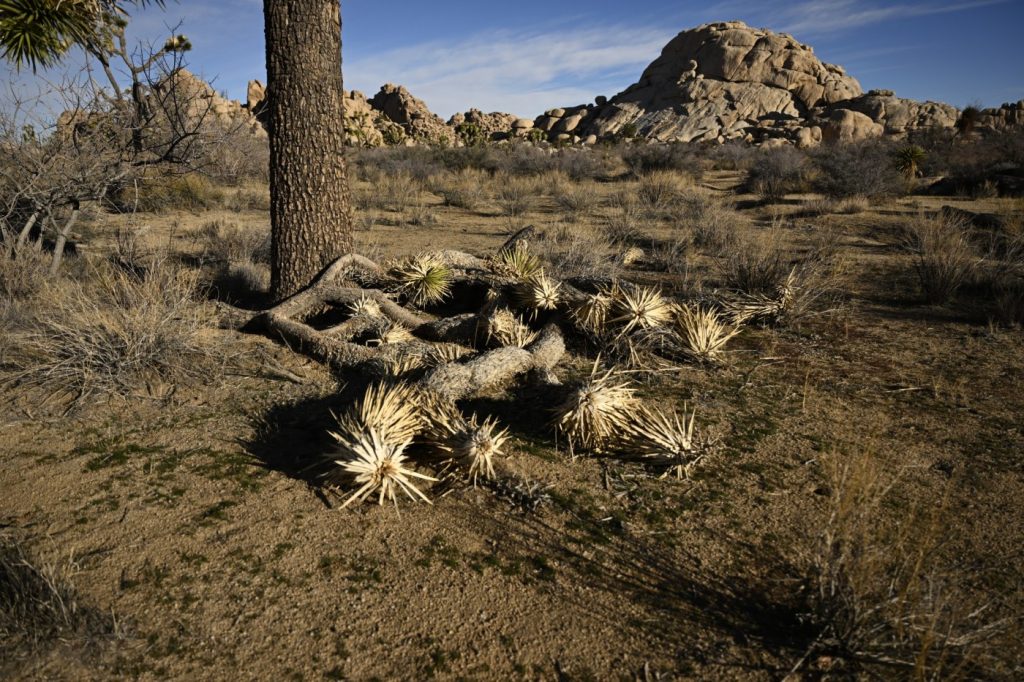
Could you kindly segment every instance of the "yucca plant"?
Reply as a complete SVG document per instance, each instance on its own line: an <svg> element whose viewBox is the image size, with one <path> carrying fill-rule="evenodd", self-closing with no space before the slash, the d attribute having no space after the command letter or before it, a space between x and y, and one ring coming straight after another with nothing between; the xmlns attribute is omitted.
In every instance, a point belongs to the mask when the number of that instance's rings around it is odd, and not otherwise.
<svg viewBox="0 0 1024 682"><path fill-rule="evenodd" d="M676 332L682 342L683 353L699 361L713 362L719 359L727 342L739 333L739 327L728 327L713 309L698 304L691 306L682 306L676 318Z"/></svg>
<svg viewBox="0 0 1024 682"><path fill-rule="evenodd" d="M649 287L638 286L631 288L617 287L614 291L610 323L621 325L620 336L627 335L636 330L663 326L671 320L675 306L661 294L660 290Z"/></svg>
<svg viewBox="0 0 1024 682"><path fill-rule="evenodd" d="M540 273L542 266L540 258L530 252L525 241L516 241L513 246L501 250L496 259L496 264L499 270L506 272L517 279L526 281Z"/></svg>
<svg viewBox="0 0 1024 682"><path fill-rule="evenodd" d="M434 367L457 361L472 352L470 349L453 343L441 343L437 344L431 344L425 355L422 359L425 366Z"/></svg>
<svg viewBox="0 0 1024 682"><path fill-rule="evenodd" d="M450 268L439 260L428 255L411 259L393 270L391 274L399 282L399 290L406 295L413 304L419 306L432 304L442 301L449 295L452 278L452 272Z"/></svg>
<svg viewBox="0 0 1024 682"><path fill-rule="evenodd" d="M792 268L782 283L777 286L775 291L772 295L757 293L753 294L741 293L723 302L722 307L736 325L752 320L778 321L791 312L800 289L800 279L796 268Z"/></svg>
<svg viewBox="0 0 1024 682"><path fill-rule="evenodd" d="M499 429L496 418L488 417L481 422L475 414L467 420L452 402L433 395L427 395L422 398L421 405L427 421L424 437L428 445L438 452L465 466L474 486L479 476L492 480L495 475L493 461L495 457L501 455L503 446L508 439L508 429Z"/></svg>
<svg viewBox="0 0 1024 682"><path fill-rule="evenodd" d="M352 302L347 305L347 309L351 316L362 315L373 317L377 317L381 316L381 309L378 302L362 293L357 300Z"/></svg>
<svg viewBox="0 0 1024 682"><path fill-rule="evenodd" d="M383 367L384 371L388 376L396 378L404 377L410 373L420 369L424 367L426 363L424 357L413 353L404 352L383 361Z"/></svg>
<svg viewBox="0 0 1024 682"><path fill-rule="evenodd" d="M669 467L666 473L674 472L677 478L689 478L693 468L706 457L707 448L694 439L695 410L687 416L685 404L681 416L674 410L655 409L645 406L633 412L620 446L623 453Z"/></svg>
<svg viewBox="0 0 1024 682"><path fill-rule="evenodd" d="M897 170L905 174L909 181L913 181L917 176L920 165L926 158L926 153L924 149L916 145L909 145L899 149L895 152L894 159Z"/></svg>
<svg viewBox="0 0 1024 682"><path fill-rule="evenodd" d="M581 331L598 337L603 335L607 329L608 315L611 310L613 301L612 296L607 292L602 291L595 294L586 296L580 303L573 307L571 312L574 323Z"/></svg>
<svg viewBox="0 0 1024 682"><path fill-rule="evenodd" d="M365 500L377 490L379 494L378 503L383 504L386 499L397 504L396 491L400 490L412 499L431 502L411 481L415 478L430 481L437 480L432 477L416 472L407 465L405 451L424 425L424 419L417 405L418 392L409 385L398 383L379 383L369 387L362 398L337 420L337 429L328 433L338 442L338 450L328 457L345 473L349 474L360 487L347 498L342 507L346 507L353 502Z"/></svg>
<svg viewBox="0 0 1024 682"><path fill-rule="evenodd" d="M537 339L538 333L525 324L518 316L506 308L500 308L488 317L486 325L486 333L488 342L499 347L512 346L525 347Z"/></svg>
<svg viewBox="0 0 1024 682"><path fill-rule="evenodd" d="M537 311L556 309L561 298L560 283L550 278L541 270L529 279L521 283L515 290L515 299L521 306L533 310L535 315Z"/></svg>
<svg viewBox="0 0 1024 682"><path fill-rule="evenodd" d="M606 445L615 437L623 432L639 405L639 401L629 381L613 368L603 371L598 368L599 359L595 363L589 378L567 396L556 412L555 423L557 429L567 437L571 448L598 449Z"/></svg>
<svg viewBox="0 0 1024 682"><path fill-rule="evenodd" d="M372 337L367 344L375 346L413 342L416 339L409 329L402 325L393 321L389 321L376 327L373 338Z"/></svg>

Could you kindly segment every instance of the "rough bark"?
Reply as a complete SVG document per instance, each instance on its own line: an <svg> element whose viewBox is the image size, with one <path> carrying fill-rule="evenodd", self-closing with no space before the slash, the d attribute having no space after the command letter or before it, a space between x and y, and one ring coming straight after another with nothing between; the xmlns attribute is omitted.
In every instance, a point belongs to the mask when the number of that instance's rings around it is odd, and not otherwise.
<svg viewBox="0 0 1024 682"><path fill-rule="evenodd" d="M264 0L268 95L272 248L271 296L278 301L300 290L329 263L352 249L352 219L344 152L343 105L341 62L341 21L338 0Z"/></svg>

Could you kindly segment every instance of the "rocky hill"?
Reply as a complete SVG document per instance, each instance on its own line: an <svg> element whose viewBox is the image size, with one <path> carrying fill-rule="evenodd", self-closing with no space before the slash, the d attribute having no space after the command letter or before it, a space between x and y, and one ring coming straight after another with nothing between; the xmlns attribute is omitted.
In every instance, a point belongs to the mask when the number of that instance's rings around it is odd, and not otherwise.
<svg viewBox="0 0 1024 682"><path fill-rule="evenodd" d="M402 85L386 84L370 99L358 91L346 92L344 123L349 144L356 146L428 144L452 145L510 138L547 139L552 142L593 144L601 140L632 138L663 142L722 143L735 140L765 146L792 144L806 148L822 143L885 135L900 136L915 130L954 127L961 113L954 107L940 102L922 102L901 98L888 89L863 92L859 83L840 66L821 62L810 47L789 35L753 28L736 21L706 24L680 33L670 41L635 83L611 98L597 97L595 103L552 109L532 120L498 112L487 114L473 108L444 121ZM258 80L250 82L246 104L225 100L208 88L212 112L224 120L258 119L264 106L265 88ZM978 112L975 127L993 129L1024 125L1023 101Z"/></svg>

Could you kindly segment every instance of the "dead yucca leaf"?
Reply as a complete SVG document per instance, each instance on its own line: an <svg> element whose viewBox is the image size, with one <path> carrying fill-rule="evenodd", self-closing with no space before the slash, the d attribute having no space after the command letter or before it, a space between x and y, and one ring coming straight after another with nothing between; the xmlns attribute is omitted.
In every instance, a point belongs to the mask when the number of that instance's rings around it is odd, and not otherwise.
<svg viewBox="0 0 1024 682"><path fill-rule="evenodd" d="M400 378L424 367L426 363L424 357L413 353L404 352L384 361L383 366L384 372L391 377Z"/></svg>
<svg viewBox="0 0 1024 682"><path fill-rule="evenodd" d="M555 423L558 430L566 435L571 447L580 447L584 449L596 449L605 445L622 432L640 403L629 381L613 368L603 371L598 370L598 359L592 369L591 376L570 394L557 409Z"/></svg>
<svg viewBox="0 0 1024 682"><path fill-rule="evenodd" d="M676 332L681 340L683 353L697 360L713 362L719 359L727 342L740 332L739 326L731 327L727 326L713 309L698 304L691 306L684 306L679 310L676 320Z"/></svg>
<svg viewBox="0 0 1024 682"><path fill-rule="evenodd" d="M429 481L437 481L433 477L417 472L407 466L404 452L411 439L400 442L390 442L374 428L369 428L353 434L332 434L339 442L340 457L334 460L344 472L353 476L354 482L361 485L341 505L342 509L354 502L366 499L378 490L378 504L382 505L387 498L397 506L396 490L400 490L415 502L418 498L430 504L429 498L412 483L411 479L416 478Z"/></svg>
<svg viewBox="0 0 1024 682"><path fill-rule="evenodd" d="M610 294L602 291L592 295L588 295L578 304L571 311L573 321L580 330L595 336L601 336L606 331L609 313L612 307L613 300Z"/></svg>
<svg viewBox="0 0 1024 682"><path fill-rule="evenodd" d="M498 269L507 273L519 280L528 280L541 272L542 266L540 258L530 252L527 244L523 241L516 241L513 246L501 250L495 260Z"/></svg>
<svg viewBox="0 0 1024 682"><path fill-rule="evenodd" d="M404 443L412 440L425 423L418 407L419 393L413 386L398 382L381 382L369 386L361 399L337 419L339 432L330 434L338 439L345 434L353 435L365 431L374 430L388 443Z"/></svg>
<svg viewBox="0 0 1024 682"><path fill-rule="evenodd" d="M362 293L357 300L352 302L347 305L347 309L351 316L364 315L371 317L377 317L381 316L381 309L378 302Z"/></svg>
<svg viewBox="0 0 1024 682"><path fill-rule="evenodd" d="M404 293L413 304L420 306L440 302L449 295L453 275L451 269L437 258L428 255L414 258L393 269L391 274L398 281L400 291Z"/></svg>
<svg viewBox="0 0 1024 682"><path fill-rule="evenodd" d="M416 339L409 329L402 325L393 321L389 321L375 328L373 337L368 341L368 345L375 346L404 343L410 343Z"/></svg>
<svg viewBox="0 0 1024 682"><path fill-rule="evenodd" d="M531 329L516 315L505 307L494 312L487 320L487 342L500 347L510 346L525 347L534 341L539 333Z"/></svg>
<svg viewBox="0 0 1024 682"><path fill-rule="evenodd" d="M536 311L556 309L561 298L560 283L550 278L541 270L531 278L523 282L515 290L515 300L522 306Z"/></svg>
<svg viewBox="0 0 1024 682"><path fill-rule="evenodd" d="M635 410L625 432L625 436L620 447L623 453L668 466L668 472L674 472L677 478L688 478L694 466L705 458L707 449L694 439L695 410L687 416L685 404L682 417L675 411L656 410L646 406Z"/></svg>
<svg viewBox="0 0 1024 682"><path fill-rule="evenodd" d="M613 291L613 299L611 324L622 324L620 335L626 335L638 329L648 329L663 326L671 320L674 305L661 294L660 290L650 287L637 286L628 288L616 287Z"/></svg>
<svg viewBox="0 0 1024 682"><path fill-rule="evenodd" d="M434 367L456 361L473 352L472 350L454 343L440 343L438 344L432 344L422 359L425 366Z"/></svg>

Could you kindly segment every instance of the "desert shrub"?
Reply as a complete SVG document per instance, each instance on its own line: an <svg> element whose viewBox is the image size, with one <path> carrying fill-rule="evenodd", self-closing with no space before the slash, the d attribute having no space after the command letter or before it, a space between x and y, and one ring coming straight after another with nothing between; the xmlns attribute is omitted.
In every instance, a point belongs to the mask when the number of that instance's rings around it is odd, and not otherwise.
<svg viewBox="0 0 1024 682"><path fill-rule="evenodd" d="M497 157L499 153L492 146L485 146L445 148L434 150L435 158L438 164L443 168L451 172L458 172L469 169L481 170L492 172L498 167Z"/></svg>
<svg viewBox="0 0 1024 682"><path fill-rule="evenodd" d="M495 157L495 164L494 169L496 173L520 176L538 176L556 169L557 165L556 157L551 151L529 144L518 143L502 147Z"/></svg>
<svg viewBox="0 0 1024 682"><path fill-rule="evenodd" d="M611 210L606 222L606 237L612 244L634 244L644 240L644 234L641 227L644 216L635 192L624 190L613 195L609 203Z"/></svg>
<svg viewBox="0 0 1024 682"><path fill-rule="evenodd" d="M354 163L356 178L376 184L389 177L401 176L414 178L418 183L423 183L444 170L433 149L423 147L395 146L389 147L354 149L348 151Z"/></svg>
<svg viewBox="0 0 1024 682"><path fill-rule="evenodd" d="M455 132L459 140L467 147L471 147L483 145L488 139L478 124L472 122L464 121L456 126Z"/></svg>
<svg viewBox="0 0 1024 682"><path fill-rule="evenodd" d="M227 263L248 262L270 264L271 246L269 230L256 226L244 227L232 222L228 223L217 220L208 222L199 230L198 237L205 258Z"/></svg>
<svg viewBox="0 0 1024 682"><path fill-rule="evenodd" d="M654 269L668 273L685 275L689 273L691 240L686 235L665 240L659 241L653 245L648 261Z"/></svg>
<svg viewBox="0 0 1024 682"><path fill-rule="evenodd" d="M675 212L675 226L691 232L694 245L717 254L735 242L737 232L745 222L745 218L709 191L701 188L690 188L679 197Z"/></svg>
<svg viewBox="0 0 1024 682"><path fill-rule="evenodd" d="M859 197L876 198L890 196L903 192L907 187L904 175L899 170L893 160L893 146L891 142L879 139L843 144L823 146L814 152L813 157L816 172L814 188L827 196L835 198Z"/></svg>
<svg viewBox="0 0 1024 682"><path fill-rule="evenodd" d="M441 197L445 206L452 206L472 210L476 210L490 199L488 176L484 172L474 169L466 168L436 181L430 189Z"/></svg>
<svg viewBox="0 0 1024 682"><path fill-rule="evenodd" d="M269 145L268 138L255 136L249 128L239 128L225 133L222 137L203 147L203 157L199 162L199 167L215 182L222 185L238 185L246 182L269 183Z"/></svg>
<svg viewBox="0 0 1024 682"><path fill-rule="evenodd" d="M588 148L570 148L558 150L554 157L553 164L554 168L564 173L575 182L587 179L592 179L607 173L609 169L610 159L606 156Z"/></svg>
<svg viewBox="0 0 1024 682"><path fill-rule="evenodd" d="M223 207L234 212L253 211L270 211L270 195L268 186L262 187L240 187L235 190L224 190Z"/></svg>
<svg viewBox="0 0 1024 682"><path fill-rule="evenodd" d="M870 206L870 201L865 197L851 196L841 198L827 197L810 199L804 202L802 212L809 216L822 216L838 214L850 215L865 212Z"/></svg>
<svg viewBox="0 0 1024 682"><path fill-rule="evenodd" d="M762 151L747 171L746 189L756 194L766 203L778 202L788 194L806 191L811 170L806 154L790 146Z"/></svg>
<svg viewBox="0 0 1024 682"><path fill-rule="evenodd" d="M640 178L636 189L638 202L648 216L652 218L672 218L672 212L686 189L691 184L689 176L673 171L662 171L652 172Z"/></svg>
<svg viewBox="0 0 1024 682"><path fill-rule="evenodd" d="M81 605L73 581L78 566L70 554L63 560L43 563L26 550L24 542L4 533L0 538L0 655L9 661L18 655L40 649L59 640L66 641L77 639L86 640L114 635L117 631L112 615Z"/></svg>
<svg viewBox="0 0 1024 682"><path fill-rule="evenodd" d="M200 295L199 272L177 270L165 262L153 264L145 273L136 274L101 261L92 265L89 278L83 281L55 283L42 293L31 320L13 344L12 360L22 381L51 388L78 403L96 394L132 395L152 379L171 380L184 377L196 378L207 372L201 367L210 356L207 348L200 340L200 330L209 324L207 310L196 301Z"/></svg>
<svg viewBox="0 0 1024 682"><path fill-rule="evenodd" d="M913 256L915 270L926 300L933 304L940 304L949 300L973 272L977 262L970 244L965 223L953 217L941 214L933 217L919 216L910 229L908 246Z"/></svg>
<svg viewBox="0 0 1024 682"><path fill-rule="evenodd" d="M724 144L713 147L708 155L713 167L717 170L742 171L748 171L757 159L758 149L742 141L731 141Z"/></svg>
<svg viewBox="0 0 1024 682"><path fill-rule="evenodd" d="M497 200L505 216L518 217L529 211L535 205L539 190L536 180L526 177L500 175L495 178Z"/></svg>
<svg viewBox="0 0 1024 682"><path fill-rule="evenodd" d="M169 210L177 210L200 211L220 206L224 200L224 191L213 184L210 179L197 173L164 176L147 179L140 184L136 192L135 188L124 188L118 201L122 206L131 207L144 212L159 212Z"/></svg>
<svg viewBox="0 0 1024 682"><path fill-rule="evenodd" d="M422 188L421 182L407 172L399 170L395 172L382 175L369 190L362 190L359 200L359 208L372 208L399 213L403 213L412 206L418 204L420 192Z"/></svg>
<svg viewBox="0 0 1024 682"><path fill-rule="evenodd" d="M217 270L210 283L211 293L219 300L246 307L253 307L263 300L265 294L269 291L271 276L269 265L243 260L226 263Z"/></svg>
<svg viewBox="0 0 1024 682"><path fill-rule="evenodd" d="M720 274L726 287L745 294L773 294L785 280L792 268L781 242L781 235L776 226L768 230L739 238L719 264Z"/></svg>
<svg viewBox="0 0 1024 682"><path fill-rule="evenodd" d="M898 521L891 520L885 510L899 494L901 473L891 474L870 453L846 457L826 457L828 502L822 515L814 514L808 537L814 543L795 552L794 576L802 587L795 597L797 618L808 635L807 648L793 673L804 672L805 666L822 659L830 661L831 672L846 678L889 677L900 671L910 678L924 680L985 678L1001 652L999 641L1008 623L992 618L990 608L981 606L959 588L966 575L943 563L940 550L949 533L948 496L940 492L925 503L900 514Z"/></svg>
<svg viewBox="0 0 1024 682"><path fill-rule="evenodd" d="M925 174L946 176L940 185L944 193L955 193L971 196L995 195L1019 193L1021 169L1024 164L1024 132L1019 127L975 137L957 138L945 144L937 144L925 147L927 156L921 167Z"/></svg>
<svg viewBox="0 0 1024 682"><path fill-rule="evenodd" d="M693 179L699 179L701 175L701 167L699 159L692 145L676 143L652 143L644 145L629 145L621 147L620 152L623 161L635 176L639 177L657 171L671 171L688 175Z"/></svg>
<svg viewBox="0 0 1024 682"><path fill-rule="evenodd" d="M589 183L569 182L564 182L556 185L553 191L554 201L568 220L575 221L592 214L598 203L598 197L593 186Z"/></svg>

